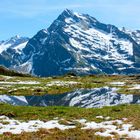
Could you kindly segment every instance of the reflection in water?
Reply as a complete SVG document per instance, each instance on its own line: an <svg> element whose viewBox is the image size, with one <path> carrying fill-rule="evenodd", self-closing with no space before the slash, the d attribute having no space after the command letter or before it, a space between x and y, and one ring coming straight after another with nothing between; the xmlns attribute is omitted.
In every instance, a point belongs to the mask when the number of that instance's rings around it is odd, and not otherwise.
<svg viewBox="0 0 140 140"><path fill-rule="evenodd" d="M139 104L140 102L140 95L131 95L119 94L117 93L117 89L115 88L103 87L105 88L87 89L79 89L75 91L67 93L54 95L49 95L49 94L42 96L14 96L0 95L0 102L4 102L9 103L15 105L21 105L40 106L73 106L89 108L95 107L99 107L115 105L122 104Z"/></svg>

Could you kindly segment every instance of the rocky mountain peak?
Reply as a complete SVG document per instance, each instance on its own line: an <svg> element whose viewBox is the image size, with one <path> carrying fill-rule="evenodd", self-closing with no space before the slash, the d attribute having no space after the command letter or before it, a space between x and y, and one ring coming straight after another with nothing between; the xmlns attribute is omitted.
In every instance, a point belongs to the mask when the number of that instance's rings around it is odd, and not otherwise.
<svg viewBox="0 0 140 140"><path fill-rule="evenodd" d="M128 33L124 30L122 30L113 25L109 24L102 23L93 17L89 15L85 14L80 14L72 11L66 8L50 26L48 29L44 29L40 30L37 34L30 39L26 45L22 45L22 47L17 47L16 51L20 48L22 48L18 56L13 50L6 52L6 54L0 56L1 63L6 66L10 67L36 75L41 76L47 76L62 75L69 72L73 72L79 74L95 74L99 73L114 74L134 74L139 73L140 51L139 41L140 39L140 35L139 31L135 32ZM7 65L7 57L9 61Z"/></svg>

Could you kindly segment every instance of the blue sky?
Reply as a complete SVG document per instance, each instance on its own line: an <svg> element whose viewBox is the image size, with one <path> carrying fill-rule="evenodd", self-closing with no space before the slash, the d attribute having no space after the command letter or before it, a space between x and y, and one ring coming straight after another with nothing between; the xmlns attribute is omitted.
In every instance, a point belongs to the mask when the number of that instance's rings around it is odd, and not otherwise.
<svg viewBox="0 0 140 140"><path fill-rule="evenodd" d="M16 35L32 37L34 35L41 29L43 29L49 27L49 26L53 20L57 18L60 13L65 9L67 8L77 12L84 13L86 13L94 17L100 21L106 23L114 24L115 25L119 27L123 27L124 26L128 28L136 29L140 29L140 16L139 18L140 10L140 0L71 0L73 1L67 0L2 0L0 3L0 40L8 39L9 38Z"/></svg>

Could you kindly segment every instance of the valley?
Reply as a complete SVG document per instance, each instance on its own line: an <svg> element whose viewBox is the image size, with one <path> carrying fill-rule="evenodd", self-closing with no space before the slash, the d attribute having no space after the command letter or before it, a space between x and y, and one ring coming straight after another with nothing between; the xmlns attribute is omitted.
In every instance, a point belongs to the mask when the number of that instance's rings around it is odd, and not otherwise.
<svg viewBox="0 0 140 140"><path fill-rule="evenodd" d="M28 76L21 77L19 76L12 76L0 75L0 80L0 131L2 135L0 135L0 139L27 139L38 137L38 139L48 139L52 140L59 139L72 139L75 137L80 140L81 139L99 139L108 140L114 138L126 138L130 139L134 138L139 138L140 131L139 130L140 126L139 125L140 111L139 113L140 102L139 75L124 76L118 75L96 75L78 76L69 74L64 76L43 78Z"/></svg>

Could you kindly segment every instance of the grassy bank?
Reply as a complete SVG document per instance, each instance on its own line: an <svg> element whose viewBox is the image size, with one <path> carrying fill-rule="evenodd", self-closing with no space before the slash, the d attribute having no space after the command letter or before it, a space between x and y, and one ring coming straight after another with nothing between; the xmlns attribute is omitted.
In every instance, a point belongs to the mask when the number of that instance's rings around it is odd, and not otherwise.
<svg viewBox="0 0 140 140"><path fill-rule="evenodd" d="M87 109L83 108L67 107L29 107L17 106L13 106L6 104L0 104L0 115L5 115L11 118L12 118L23 121L33 120L40 119L38 120L48 121L53 119L56 118L60 119L62 118L65 120L58 122L65 125L66 120L67 121L71 121L71 122L78 119L86 119L89 121L101 122L104 120L96 117L98 116L104 116L104 118L109 116L111 121L112 120L113 120L125 118L129 119L125 123L130 123L131 121L135 128L136 129L140 129L140 105L123 105L110 107L106 107L97 109L98 108ZM76 124L77 127L73 129L64 130L54 129L47 130L45 129L41 129L37 132L31 132L33 133L25 132L16 135L7 132L2 135L0 135L0 140L29 140L33 139L42 140L68 140L66 139L73 140L109 140L112 138L102 137L95 135L95 132L100 130L95 130L91 129L83 130L81 129L82 125ZM115 136L115 137L119 139L118 135ZM130 140L132 139L127 139Z"/></svg>
<svg viewBox="0 0 140 140"><path fill-rule="evenodd" d="M106 75L102 75L82 76L71 76L51 77L46 78L28 77L8 77L0 75L0 94L17 95L35 95L54 94L59 94L72 91L79 88L96 88L108 86L109 87L114 87L119 88L119 89L118 93L133 94L140 94L140 89L134 89L132 88L136 85L140 85L140 76L126 76L112 75L114 76ZM29 84L17 83L19 82L27 82L29 81L38 82L38 84ZM125 84L112 84L115 82L120 82ZM70 83L64 84L67 82L75 82L75 84L68 84ZM16 83L12 83L10 82L16 82Z"/></svg>
<svg viewBox="0 0 140 140"><path fill-rule="evenodd" d="M83 108L69 107L53 107L55 106L49 107L33 107L27 106L29 107L23 106L13 106L5 104L0 104L0 115L6 115L6 116L21 120L32 120L37 119L46 121L51 120L57 117L60 118L62 118L66 120L70 120L79 119L83 118L89 120L89 121L93 121L100 122L100 119L97 119L96 116L101 116L99 115L106 117L110 116L112 120L117 119L128 118L128 121L131 121L134 125L136 128L140 128L140 105L124 105L108 107L98 108L87 109Z"/></svg>
<svg viewBox="0 0 140 140"><path fill-rule="evenodd" d="M111 140L111 138L107 137L96 136L94 133L96 133L92 130L81 130L80 128L76 128L74 129L70 129L62 131L58 129L49 130L41 129L37 132L29 133L23 132L22 134L14 135L13 135L9 133L5 133L4 135L0 135L0 140Z"/></svg>

